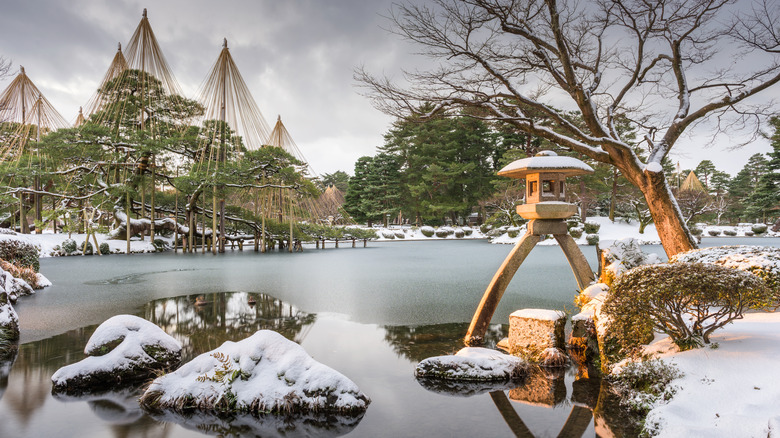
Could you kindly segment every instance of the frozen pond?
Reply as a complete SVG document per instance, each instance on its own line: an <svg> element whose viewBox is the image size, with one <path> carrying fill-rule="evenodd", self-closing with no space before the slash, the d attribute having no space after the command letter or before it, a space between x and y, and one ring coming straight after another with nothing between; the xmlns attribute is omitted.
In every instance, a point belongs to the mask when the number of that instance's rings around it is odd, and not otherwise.
<svg viewBox="0 0 780 438"><path fill-rule="evenodd" d="M104 437L275 436L493 436L594 436L609 428L620 437L620 413L598 380L583 378L574 368L562 375L535 376L519 388L472 388L456 396L442 388L427 388L413 377L414 365L423 358L457 351L483 290L511 247L478 241L370 243L368 248L312 249L296 254L235 251L222 255L168 253L149 255L72 257L41 260L41 270L55 285L17 303L22 333L20 352L7 378L0 383L0 436L19 437ZM350 377L373 401L363 417L354 421L264 418L260 419L155 419L140 411L132 393L112 393L90 398L68 399L51 396L50 376L61 366L81 360L85 343L97 325L111 316L123 313L136 314L154 322L184 342L186 360L229 340L241 340L259 328L271 328L300 343L314 358ZM573 300L577 284L558 246L535 247L505 294L492 322L503 325L515 309L534 307L575 311ZM777 246L776 239L704 239L704 246L743 243ZM595 247L581 247L595 268ZM205 307L193 306L195 297L202 295L211 303ZM253 308L246 303L249 294L258 300ZM662 252L660 247L647 246L644 251Z"/></svg>

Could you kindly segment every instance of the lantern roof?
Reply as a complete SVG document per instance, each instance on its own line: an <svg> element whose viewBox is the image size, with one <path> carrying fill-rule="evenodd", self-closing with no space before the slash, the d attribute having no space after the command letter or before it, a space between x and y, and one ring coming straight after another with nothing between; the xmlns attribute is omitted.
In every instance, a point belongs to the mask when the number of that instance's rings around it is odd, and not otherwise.
<svg viewBox="0 0 780 438"><path fill-rule="evenodd" d="M529 174L548 172L562 173L566 176L571 176L582 175L595 172L591 166L576 158L564 156L558 156L554 151L542 151L533 156L514 161L503 168L498 173L498 175L513 178L522 178Z"/></svg>

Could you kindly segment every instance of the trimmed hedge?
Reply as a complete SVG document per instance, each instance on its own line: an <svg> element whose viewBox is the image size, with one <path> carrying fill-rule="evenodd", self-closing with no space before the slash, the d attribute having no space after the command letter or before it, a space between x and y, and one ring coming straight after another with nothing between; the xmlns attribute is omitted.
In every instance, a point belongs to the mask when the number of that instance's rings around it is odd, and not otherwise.
<svg viewBox="0 0 780 438"><path fill-rule="evenodd" d="M667 334L683 350L709 343L711 333L736 319L742 318L743 312L749 309L764 308L771 300L771 294L764 281L746 272L711 264L678 262L672 263L640 266L629 271L618 278L604 304L602 311L611 318L610 329L616 337L623 353L632 354L656 330Z"/></svg>
<svg viewBox="0 0 780 438"><path fill-rule="evenodd" d="M586 235L586 241L588 244L589 245L594 245L598 244L599 240L599 235L597 234L590 234Z"/></svg>
<svg viewBox="0 0 780 438"><path fill-rule="evenodd" d="M597 234L600 228L600 224L593 222L585 222L584 225L584 230L586 234Z"/></svg>

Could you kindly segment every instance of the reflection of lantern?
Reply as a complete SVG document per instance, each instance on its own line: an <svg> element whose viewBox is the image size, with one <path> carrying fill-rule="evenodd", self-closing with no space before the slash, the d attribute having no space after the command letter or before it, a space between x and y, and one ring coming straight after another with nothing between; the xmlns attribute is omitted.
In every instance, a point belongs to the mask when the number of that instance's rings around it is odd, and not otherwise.
<svg viewBox="0 0 780 438"><path fill-rule="evenodd" d="M585 174L594 172L592 168L583 162L575 158L558 156L553 151L542 151L535 156L515 161L511 163L499 171L498 175L517 179L525 177L526 181L526 203L517 207L517 211L520 216L527 219L565 219L577 213L577 206L566 203L565 182L566 177Z"/></svg>
<svg viewBox="0 0 780 438"><path fill-rule="evenodd" d="M568 233L568 229L564 220L577 213L577 206L566 202L565 177L592 173L593 169L585 163L575 158L559 156L551 151L542 151L535 156L515 161L500 170L499 175L517 179L526 178L526 203L517 206L517 213L522 217L529 220L526 233L517 243L494 276L486 290L474 316L465 339L468 345L480 344L494 312L506 288L517 270L529 253L544 235L552 235L558 242L571 266L580 289L585 288L595 277L586 259L573 239Z"/></svg>

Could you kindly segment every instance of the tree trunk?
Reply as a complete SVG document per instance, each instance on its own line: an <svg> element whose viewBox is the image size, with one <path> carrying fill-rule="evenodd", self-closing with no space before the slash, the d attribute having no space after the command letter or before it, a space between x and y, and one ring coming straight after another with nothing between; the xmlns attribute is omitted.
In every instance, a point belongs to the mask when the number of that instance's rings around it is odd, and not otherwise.
<svg viewBox="0 0 780 438"><path fill-rule="evenodd" d="M643 193L647 202L662 244L668 257L697 248L696 242L686 225L676 201L673 197L662 172L639 172L635 173L621 169L628 178L636 182Z"/></svg>

